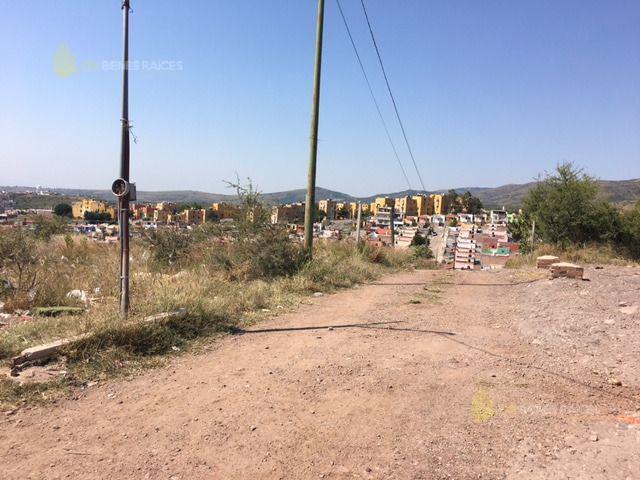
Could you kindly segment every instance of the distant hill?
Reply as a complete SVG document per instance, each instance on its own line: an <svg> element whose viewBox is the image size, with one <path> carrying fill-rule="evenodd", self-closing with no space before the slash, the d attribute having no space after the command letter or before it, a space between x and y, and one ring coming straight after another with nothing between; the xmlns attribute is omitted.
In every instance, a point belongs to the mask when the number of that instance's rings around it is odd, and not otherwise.
<svg viewBox="0 0 640 480"><path fill-rule="evenodd" d="M510 184L497 187L462 187L454 189L461 193L468 190L480 199L487 208L496 207L517 208L521 206L523 198L536 182L530 182L523 184ZM195 203L205 206L215 202L237 202L236 194L221 194L190 190L180 191L138 191L138 202L155 203L162 201L181 203ZM50 196L37 196L37 200L22 199L25 205L37 204L39 208L51 208L54 204L79 198L93 198L112 202L116 199L109 190L75 189L50 189L58 195ZM627 205L640 201L640 179L616 181L599 181L602 196L615 203ZM376 197L383 196L397 197L422 193L416 190L382 193L366 197L355 197L345 193L318 187L316 193L316 200L330 198L335 200L372 202ZM305 188L286 191L261 194L263 201L271 205L305 201ZM0 190L15 192L35 189L31 187L15 187L3 186ZM427 193L445 193L448 189L428 191Z"/></svg>

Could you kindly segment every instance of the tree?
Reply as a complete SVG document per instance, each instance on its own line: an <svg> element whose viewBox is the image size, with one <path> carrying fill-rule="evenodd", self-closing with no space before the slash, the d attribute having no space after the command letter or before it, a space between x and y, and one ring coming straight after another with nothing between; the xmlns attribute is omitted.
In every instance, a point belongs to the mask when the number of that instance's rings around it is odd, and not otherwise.
<svg viewBox="0 0 640 480"><path fill-rule="evenodd" d="M37 285L38 275L38 257L36 241L21 228L14 228L0 230L0 273L6 281L9 288L20 294L25 294Z"/></svg>
<svg viewBox="0 0 640 480"><path fill-rule="evenodd" d="M536 222L536 233L544 241L565 247L572 243L577 244L588 242L604 242L617 240L621 229L619 212L605 200L598 198L598 187L594 179L569 162L558 166L554 174L549 174L539 179L537 185L525 196L523 212L531 220Z"/></svg>
<svg viewBox="0 0 640 480"><path fill-rule="evenodd" d="M84 219L89 222L94 222L98 223L103 222L110 222L113 220L111 214L108 212L86 211L84 213Z"/></svg>
<svg viewBox="0 0 640 480"><path fill-rule="evenodd" d="M412 246L427 245L428 247L429 243L429 240L424 236L418 233L416 233L416 234L412 240L411 245Z"/></svg>
<svg viewBox="0 0 640 480"><path fill-rule="evenodd" d="M64 203L58 203L53 209L53 213L58 216L71 218L72 216L72 207L70 204Z"/></svg>
<svg viewBox="0 0 640 480"><path fill-rule="evenodd" d="M531 243L531 231L532 223L528 214L523 212L508 223L508 229L514 242L520 242L520 250L523 254L531 251L533 247Z"/></svg>
<svg viewBox="0 0 640 480"><path fill-rule="evenodd" d="M622 218L622 242L632 256L638 260L640 257L640 201L636 203L636 204L634 209L624 214Z"/></svg>
<svg viewBox="0 0 640 480"><path fill-rule="evenodd" d="M459 196L456 190L450 189L447 194L444 195L444 203L446 207L446 213L460 213L460 207L458 201Z"/></svg>
<svg viewBox="0 0 640 480"><path fill-rule="evenodd" d="M458 201L460 205L461 210L466 213L471 214L478 214L483 207L481 200L477 197L473 195L467 190L461 197L458 197Z"/></svg>

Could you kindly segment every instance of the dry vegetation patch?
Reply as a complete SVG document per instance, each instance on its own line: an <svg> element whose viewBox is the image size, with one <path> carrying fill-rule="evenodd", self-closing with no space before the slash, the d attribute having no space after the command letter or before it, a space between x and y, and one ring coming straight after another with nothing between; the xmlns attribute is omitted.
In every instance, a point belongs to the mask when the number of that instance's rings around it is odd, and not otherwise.
<svg viewBox="0 0 640 480"><path fill-rule="evenodd" d="M61 377L51 381L27 386L13 380L0 380L0 401L11 401L36 395L43 398L63 385L80 385L95 378L134 372L163 360L163 355L180 352L207 338L235 331L268 315L273 315L295 308L304 296L317 292L329 292L371 280L388 271L409 266L416 261L410 252L382 251L366 249L356 250L351 243L317 243L312 261L303 261L298 244L278 232L269 232L269 256L250 254L261 249L261 240L240 245L233 241L224 241L217 235L190 236L186 245L181 245L180 252L169 257L157 251L167 247L137 239L132 244L132 308L129 320L122 319L117 310L117 283L118 247L88 241L80 237L55 237L46 243L32 242L32 254L38 259L29 265L31 274L36 280L30 290L4 292L5 309L27 315L17 317L0 332L0 361L6 363L25 348L85 334L90 336L65 348L66 369ZM185 307L189 313L184 317L153 323L136 322L146 316ZM56 316L31 316L37 307L62 306L83 307L82 313L74 309L71 315L62 310ZM165 245L174 250L174 241L165 239Z"/></svg>

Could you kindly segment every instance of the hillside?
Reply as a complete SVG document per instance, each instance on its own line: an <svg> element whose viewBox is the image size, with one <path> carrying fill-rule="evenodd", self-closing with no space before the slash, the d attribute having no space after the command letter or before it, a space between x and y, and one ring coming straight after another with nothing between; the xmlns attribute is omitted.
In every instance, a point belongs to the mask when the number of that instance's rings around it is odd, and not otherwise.
<svg viewBox="0 0 640 480"><path fill-rule="evenodd" d="M455 190L461 193L468 190L481 199L485 207L505 207L511 209L518 208L527 192L534 186L535 181L523 184L511 184L494 187L460 187ZM234 193L225 194L213 193L191 190L181 190L179 191L138 191L138 202L155 203L162 201L208 205L215 202L234 202L238 200ZM31 196L21 196L22 208L51 208L54 204L80 197L101 199L112 202L116 199L109 190L78 189L51 189L58 195L37 197L37 200L30 200ZM616 181L599 180L602 196L615 203L628 206L640 200L640 178ZM366 197L355 197L345 193L320 187L316 189L316 199L330 198L337 200L372 202L376 197L383 196L395 197L419 194L419 190L407 190L396 192L380 193ZM263 201L271 205L305 201L305 188L286 191L262 194ZM33 189L32 187L13 187L5 186L0 189L11 192ZM426 193L440 193L448 191L448 189L427 191Z"/></svg>

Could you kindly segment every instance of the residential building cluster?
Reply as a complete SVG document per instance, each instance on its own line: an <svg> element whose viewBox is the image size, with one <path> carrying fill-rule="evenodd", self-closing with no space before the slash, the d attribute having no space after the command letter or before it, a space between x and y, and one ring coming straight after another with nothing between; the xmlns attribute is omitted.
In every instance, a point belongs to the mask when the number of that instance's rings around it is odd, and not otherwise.
<svg viewBox="0 0 640 480"><path fill-rule="evenodd" d="M160 225L158 224L167 225L181 226L190 225L201 225L207 222L215 220L225 220L237 218L239 214L239 207L235 205L222 202L213 203L209 209L189 207L185 208L179 204L170 202L160 202L156 204L134 204L131 208L131 217L134 222Z"/></svg>
<svg viewBox="0 0 640 480"><path fill-rule="evenodd" d="M508 223L510 216L505 210L493 210L477 215L458 214L457 219L457 226L447 228L445 232L445 251L444 260L452 269L467 270L493 269L502 268L511 257L519 253L519 243L512 240L508 231Z"/></svg>

